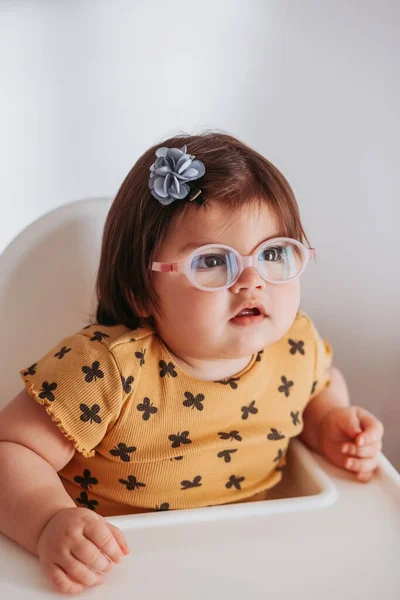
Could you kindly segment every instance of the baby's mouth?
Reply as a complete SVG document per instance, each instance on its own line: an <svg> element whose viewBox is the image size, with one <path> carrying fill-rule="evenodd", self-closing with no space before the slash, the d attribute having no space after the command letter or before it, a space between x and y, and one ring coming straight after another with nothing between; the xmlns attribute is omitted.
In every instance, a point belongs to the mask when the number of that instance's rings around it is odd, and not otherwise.
<svg viewBox="0 0 400 600"><path fill-rule="evenodd" d="M242 309L234 318L241 317L249 316L253 316L260 315L261 314L258 308L244 308L246 309Z"/></svg>
<svg viewBox="0 0 400 600"><path fill-rule="evenodd" d="M252 308L244 308L233 317L230 319L230 323L235 326L245 327L245 328L258 325L262 323L266 317L256 306Z"/></svg>

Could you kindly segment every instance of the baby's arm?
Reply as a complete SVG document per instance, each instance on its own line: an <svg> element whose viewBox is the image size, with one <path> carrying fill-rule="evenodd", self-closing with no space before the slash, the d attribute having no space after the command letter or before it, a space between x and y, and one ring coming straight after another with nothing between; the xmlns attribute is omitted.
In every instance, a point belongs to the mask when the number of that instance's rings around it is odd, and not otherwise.
<svg viewBox="0 0 400 600"><path fill-rule="evenodd" d="M306 444L329 459L332 463L355 473L358 480L365 483L370 480L378 464L378 457L382 447L383 425L376 417L363 408L358 406L350 405L348 390L343 376L337 368L331 366L330 377L330 385L310 400L304 411L303 416L304 427L300 437Z"/></svg>
<svg viewBox="0 0 400 600"><path fill-rule="evenodd" d="M50 419L45 410L33 401L24 389L0 414L0 470L2 474L2 485L0 489L0 515L1 531L33 554L37 554L37 541L45 525L61 509L76 506L65 491L57 474L70 460L74 454L74 448Z"/></svg>
<svg viewBox="0 0 400 600"><path fill-rule="evenodd" d="M322 420L331 409L339 407L347 407L350 405L348 389L344 378L342 374L335 366L330 367L330 384L316 396L310 400L305 409L303 415L303 419L304 425L303 430L299 437L311 448L317 452L321 452L319 433L319 426Z"/></svg>
<svg viewBox="0 0 400 600"><path fill-rule="evenodd" d="M0 471L2 475L2 483L0 487L0 531L34 554L38 555L48 575L61 590L76 593L83 589L83 585L93 585L102 582L102 576L87 568L88 562L92 568L105 572L110 570L110 562L98 549L102 550L115 562L119 562L127 548L121 532L109 524L100 516L85 508L77 508L65 490L57 474L72 458L76 450L51 420L44 409L33 401L24 389L0 414Z"/></svg>

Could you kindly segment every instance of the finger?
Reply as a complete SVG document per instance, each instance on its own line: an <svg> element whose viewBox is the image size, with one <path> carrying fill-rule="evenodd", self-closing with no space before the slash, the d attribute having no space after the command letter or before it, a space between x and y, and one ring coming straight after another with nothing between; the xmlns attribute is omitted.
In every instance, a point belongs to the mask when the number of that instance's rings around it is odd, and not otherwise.
<svg viewBox="0 0 400 600"><path fill-rule="evenodd" d="M97 572L104 573L109 572L112 568L112 563L108 557L91 541L84 537L80 542L71 548L71 554L78 560L92 569Z"/></svg>
<svg viewBox="0 0 400 600"><path fill-rule="evenodd" d="M365 483L371 480L373 476L374 471L371 471L367 472L360 472L356 474L356 476L357 480L363 483Z"/></svg>
<svg viewBox="0 0 400 600"><path fill-rule="evenodd" d="M64 556L59 558L58 561L59 566L64 570L68 577L76 583L80 583L86 586L93 586L103 582L104 578L102 574L94 572L93 570L74 557L70 552Z"/></svg>
<svg viewBox="0 0 400 600"><path fill-rule="evenodd" d="M383 424L373 415L368 411L360 407L356 407L358 418L363 431L358 436L356 443L361 446L365 445L382 440L384 429Z"/></svg>
<svg viewBox="0 0 400 600"><path fill-rule="evenodd" d="M105 521L97 522L92 522L85 523L84 531L84 535L90 540L114 562L117 563L121 561L124 555L111 530L107 527L107 523Z"/></svg>
<svg viewBox="0 0 400 600"><path fill-rule="evenodd" d="M129 554L130 553L130 549L126 541L126 539L124 535L120 529L110 523L106 522L107 527L110 529L119 545L121 549L125 554Z"/></svg>
<svg viewBox="0 0 400 600"><path fill-rule="evenodd" d="M351 471L358 472L362 472L364 473L369 471L373 471L377 466L377 457L373 458L364 458L360 459L354 458L349 458L345 459L345 465L344 463L345 468Z"/></svg>
<svg viewBox="0 0 400 600"><path fill-rule="evenodd" d="M357 412L356 407L348 407L348 409L342 411L338 414L337 419L337 427L352 439L362 432L361 425L358 416Z"/></svg>
<svg viewBox="0 0 400 600"><path fill-rule="evenodd" d="M72 581L68 576L62 567L56 564L52 564L47 566L43 565L45 571L51 582L56 586L58 590L64 593L73 594L77 594L83 591L84 587L82 584Z"/></svg>
<svg viewBox="0 0 400 600"><path fill-rule="evenodd" d="M345 454L361 458L366 458L376 456L382 449L382 442L380 441L364 446L359 446L353 443L346 443L342 444L341 450L343 454Z"/></svg>

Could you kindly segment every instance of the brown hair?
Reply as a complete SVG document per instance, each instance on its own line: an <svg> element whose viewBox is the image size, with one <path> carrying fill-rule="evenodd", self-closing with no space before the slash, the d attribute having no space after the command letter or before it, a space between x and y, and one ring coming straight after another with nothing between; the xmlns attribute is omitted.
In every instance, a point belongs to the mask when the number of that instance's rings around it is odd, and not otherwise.
<svg viewBox="0 0 400 600"><path fill-rule="evenodd" d="M261 155L234 137L223 133L207 132L200 135L178 135L148 149L137 161L121 185L108 214L104 229L100 262L96 286L98 304L96 317L98 323L106 325L123 324L130 328L136 328L139 322L138 307L146 307L149 300L158 309L160 299L153 288L150 266L156 253L162 244L173 217L182 218L190 204L197 210L204 210L208 205L198 206L185 200L178 200L167 206L161 205L151 194L148 185L151 165L155 160L155 150L160 147L182 147L187 144L187 151L203 163L206 171L204 176L195 182L196 187L201 188L203 196L213 202L221 202L233 211L250 202L266 202L279 223L284 235L309 244L300 219L298 207L291 187L277 168Z"/></svg>

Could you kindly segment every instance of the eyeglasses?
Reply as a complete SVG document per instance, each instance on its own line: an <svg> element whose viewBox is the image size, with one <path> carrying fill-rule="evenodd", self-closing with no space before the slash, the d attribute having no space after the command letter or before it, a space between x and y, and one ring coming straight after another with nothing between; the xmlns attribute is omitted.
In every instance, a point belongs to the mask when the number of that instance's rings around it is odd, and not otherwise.
<svg viewBox="0 0 400 600"><path fill-rule="evenodd" d="M290 238L280 237L268 240L260 244L251 255L243 256L229 246L221 244L207 244L196 249L182 261L169 263L153 262L150 270L168 273L184 273L191 283L196 287L204 291L217 291L229 288L238 280L245 267L254 267L265 282L276 284L283 284L295 280L303 273L310 258L315 258L316 252L314 248L308 248L298 241Z"/></svg>

